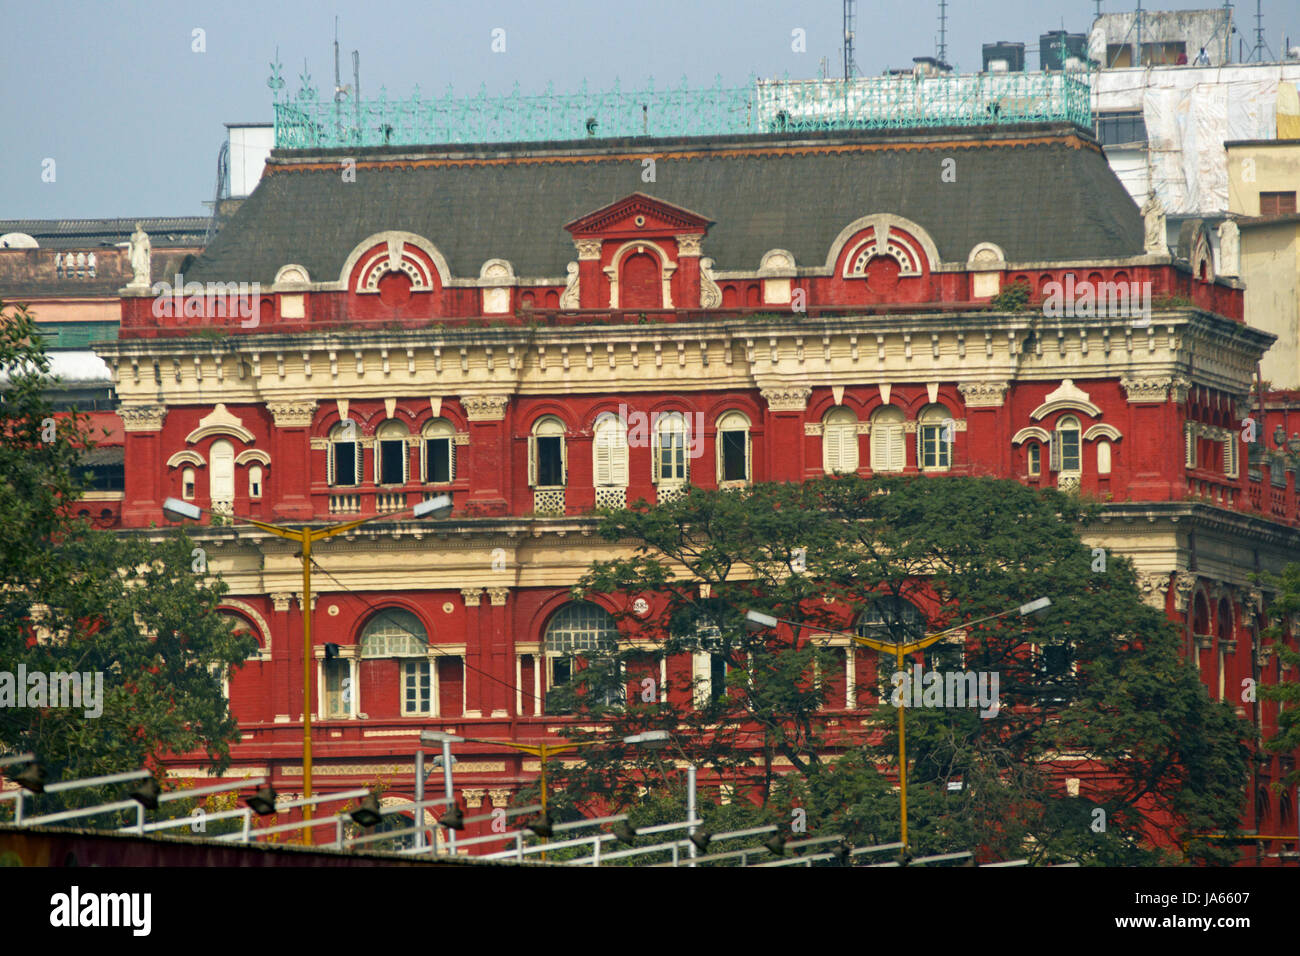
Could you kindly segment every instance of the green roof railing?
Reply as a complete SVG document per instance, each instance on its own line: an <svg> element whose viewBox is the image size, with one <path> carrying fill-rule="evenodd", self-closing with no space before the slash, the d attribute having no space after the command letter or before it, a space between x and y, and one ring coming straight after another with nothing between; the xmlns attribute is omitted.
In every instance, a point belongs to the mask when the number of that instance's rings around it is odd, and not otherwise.
<svg viewBox="0 0 1300 956"><path fill-rule="evenodd" d="M549 142L637 137L694 137L855 129L882 130L1069 122L1091 130L1092 71L955 74L904 74L829 80L753 80L745 86L724 86L720 76L711 88L656 88L652 80L638 89L591 90L584 84L577 92L523 95L517 86L506 95L457 96L450 87L442 97L423 98L418 89L407 99L389 99L384 90L373 100L320 101L305 70L297 96L282 95L284 84L273 67L276 148L311 149L406 145Z"/></svg>

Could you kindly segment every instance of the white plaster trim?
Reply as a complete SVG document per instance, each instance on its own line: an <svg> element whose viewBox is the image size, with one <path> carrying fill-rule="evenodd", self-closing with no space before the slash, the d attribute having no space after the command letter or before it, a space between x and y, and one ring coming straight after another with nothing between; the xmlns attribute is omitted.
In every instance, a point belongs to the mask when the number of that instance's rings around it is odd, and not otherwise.
<svg viewBox="0 0 1300 956"><path fill-rule="evenodd" d="M1087 393L1075 386L1071 379L1065 379L1057 389L1046 396L1045 402L1029 414L1032 420L1037 421L1052 413L1066 409L1084 411L1092 417L1101 417L1102 409L1090 401Z"/></svg>
<svg viewBox="0 0 1300 956"><path fill-rule="evenodd" d="M238 611L250 618L254 624L261 632L262 643L259 649L259 657L264 660L269 660L272 644L272 632L267 621L255 607L241 600L224 597L218 605L218 609L225 608Z"/></svg>
<svg viewBox="0 0 1300 956"><path fill-rule="evenodd" d="M1041 427L1031 426L1022 429L1015 434L1012 439L1013 444L1016 445L1023 443L1027 439L1033 438L1045 443L1049 443L1051 439L1050 434Z"/></svg>
<svg viewBox="0 0 1300 956"><path fill-rule="evenodd" d="M169 458L166 463L169 468L174 468L186 464L194 465L200 467L205 467L206 463L202 456L197 452L191 449L187 449L176 453Z"/></svg>
<svg viewBox="0 0 1300 956"><path fill-rule="evenodd" d="M253 462L269 466L271 462L271 457L266 451L259 449L246 449L234 458L235 465L243 465Z"/></svg>
<svg viewBox="0 0 1300 956"><path fill-rule="evenodd" d="M1083 434L1082 440L1087 441L1099 438L1106 438L1112 440L1118 440L1122 438L1122 435L1117 428L1109 424L1099 423L1092 426Z"/></svg>
<svg viewBox="0 0 1300 956"><path fill-rule="evenodd" d="M242 420L227 410L224 403L218 403L212 412L200 420L199 426L186 437L187 443L195 443L203 439L214 435L227 434L237 437L245 443L251 444L254 440L254 434L242 424Z"/></svg>
<svg viewBox="0 0 1300 956"><path fill-rule="evenodd" d="M339 288L346 289L349 277L357 263L374 246L387 244L393 241L407 242L415 246L428 255L433 262L443 287L450 283L450 273L447 260L432 242L415 234L402 231L383 231L372 235L364 239L354 247L342 266L339 277Z"/></svg>
<svg viewBox="0 0 1300 956"><path fill-rule="evenodd" d="M865 230L871 229L878 235L887 236L889 227L896 228L911 235L918 243L929 262L930 270L934 271L941 261L936 245L928 232L915 222L893 214L879 213L862 217L848 224L838 235L831 245L825 268L832 272L836 262L845 246L853 236Z"/></svg>

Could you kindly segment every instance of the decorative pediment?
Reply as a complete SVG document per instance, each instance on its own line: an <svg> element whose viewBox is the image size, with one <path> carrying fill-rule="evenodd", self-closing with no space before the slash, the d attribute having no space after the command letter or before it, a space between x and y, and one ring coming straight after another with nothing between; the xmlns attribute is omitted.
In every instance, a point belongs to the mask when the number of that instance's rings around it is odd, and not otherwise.
<svg viewBox="0 0 1300 956"><path fill-rule="evenodd" d="M253 433L243 425L242 420L228 411L224 403L218 403L210 414L199 420L199 426L186 437L187 443L195 443L205 438L217 435L230 435L238 438L246 444L251 444L254 439Z"/></svg>
<svg viewBox="0 0 1300 956"><path fill-rule="evenodd" d="M1047 395L1044 403L1036 408L1030 415L1033 420L1037 421L1055 412L1066 410L1081 411L1093 417L1101 417L1102 409L1090 400L1089 395L1075 385L1071 379L1065 379L1057 389Z"/></svg>
<svg viewBox="0 0 1300 956"><path fill-rule="evenodd" d="M625 198L584 215L564 225L575 239L597 236L611 238L630 238L640 236L671 234L674 238L679 234L702 235L715 223L700 214L642 193L633 193Z"/></svg>

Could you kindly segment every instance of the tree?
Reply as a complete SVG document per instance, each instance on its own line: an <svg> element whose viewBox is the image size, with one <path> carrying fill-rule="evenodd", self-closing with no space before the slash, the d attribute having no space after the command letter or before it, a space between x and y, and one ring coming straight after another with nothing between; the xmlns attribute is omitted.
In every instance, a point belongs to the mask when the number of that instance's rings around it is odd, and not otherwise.
<svg viewBox="0 0 1300 956"><path fill-rule="evenodd" d="M987 857L1134 864L1172 859L1181 845L1196 860L1224 860L1226 851L1194 834L1233 830L1246 780L1245 727L1224 704L1211 701L1192 667L1180 659L1177 632L1161 611L1142 603L1130 562L1110 554L1101 572L1076 529L1096 517L1097 507L1053 490L1035 491L1014 482L968 478L844 478L759 486L740 492L693 491L676 502L609 513L600 526L605 539L634 543L631 557L594 564L577 589L626 603L635 595L650 597L657 611L645 622L627 611L615 616L634 646L594 653L555 699L572 712L609 721L611 739L642 728L672 728L687 758L736 784L763 806L806 809L810 828L849 833L857 843L897 839L896 755L895 660L887 655L857 690L873 717L868 728L828 727L823 708L837 661L810 634L852 630L865 611L878 637L893 641L964 625L965 640L936 645L924 655L927 670L970 672L998 682L996 708L927 706L907 711L910 841L917 853L973 849ZM654 656L708 652L730 664L725 693L696 708L687 695L615 706L603 703L652 647ZM585 753L582 767L557 771L556 783L574 802L626 807L656 785L653 758L611 744L604 758ZM801 624L753 634L743 624L747 608ZM1042 618L986 617L1048 595L1053 605ZM744 766L740 737L757 742L760 767Z"/></svg>
<svg viewBox="0 0 1300 956"><path fill-rule="evenodd" d="M1277 589L1277 596L1268 609L1271 624L1262 632L1262 636L1268 638L1280 664L1287 666L1292 675L1300 674L1300 652L1287 644L1288 638L1294 636L1294 622L1300 619L1300 562L1287 564L1280 576L1268 580L1269 584ZM1279 679L1278 683L1261 686L1258 690L1261 700L1276 702L1285 707L1277 714L1276 731L1264 744L1264 749L1270 754L1291 754L1300 749L1300 679L1294 677L1290 680ZM1274 787L1293 788L1300 784L1300 769L1293 766Z"/></svg>
<svg viewBox="0 0 1300 956"><path fill-rule="evenodd" d="M71 511L83 487L78 461L94 442L86 415L57 415L46 395L55 384L31 313L21 306L0 312L0 368L8 374L0 399L0 662L0 747L8 751L34 751L54 781L160 766L171 755L202 751L214 771L225 768L238 729L221 691L221 677L256 649L252 637L236 634L216 610L226 585L194 572L193 544L183 533L162 538L147 532L117 534L92 528ZM76 791L34 799L36 809L103 800L102 793Z"/></svg>

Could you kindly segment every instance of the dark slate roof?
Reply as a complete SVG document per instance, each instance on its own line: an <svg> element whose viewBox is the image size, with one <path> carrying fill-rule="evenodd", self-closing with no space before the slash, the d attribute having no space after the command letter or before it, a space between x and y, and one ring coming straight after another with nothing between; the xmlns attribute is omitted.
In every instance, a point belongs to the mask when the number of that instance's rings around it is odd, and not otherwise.
<svg viewBox="0 0 1300 956"><path fill-rule="evenodd" d="M204 216L155 217L55 220L0 220L0 235L13 232L24 233L36 239L41 248L64 249L87 251L100 245L115 245L129 240L138 221L149 236L152 247L169 246L203 246L211 218Z"/></svg>
<svg viewBox="0 0 1300 956"><path fill-rule="evenodd" d="M986 240L1001 245L1010 261L1105 259L1143 254L1141 215L1090 135L1070 125L1047 124L1003 128L810 134L723 137L711 140L642 140L451 147L383 147L355 150L275 151L256 189L187 274L196 280L271 281L282 264L305 265L314 281L336 281L348 253L368 235L398 229L426 237L446 256L453 276L476 278L483 261L498 257L512 261L518 276L560 277L577 254L563 224L637 191L643 192L716 220L703 245L718 270L757 270L761 255L774 247L790 250L801 267L822 265L839 230L865 214L890 213L915 221L932 235L943 261L964 262L973 245ZM656 156L655 182L642 182L642 158ZM955 159L956 182L941 182L941 160ZM358 161L355 182L345 182L341 173L344 157Z"/></svg>

